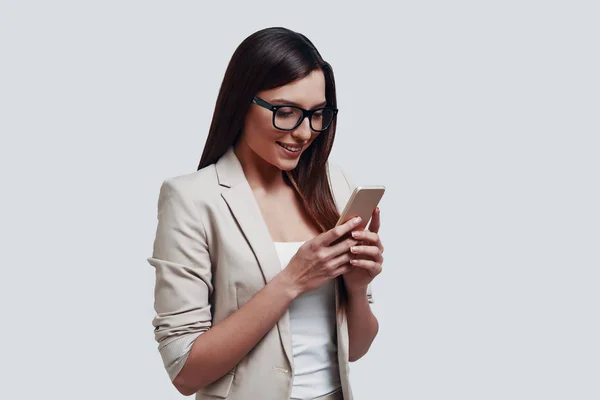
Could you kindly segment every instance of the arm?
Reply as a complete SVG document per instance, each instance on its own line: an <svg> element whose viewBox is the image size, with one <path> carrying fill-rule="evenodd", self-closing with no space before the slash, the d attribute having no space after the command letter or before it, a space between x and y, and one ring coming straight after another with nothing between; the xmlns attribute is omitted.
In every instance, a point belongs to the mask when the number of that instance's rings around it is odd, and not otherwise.
<svg viewBox="0 0 600 400"><path fill-rule="evenodd" d="M248 353L277 322L282 316L295 296L284 284L281 273L241 308L237 311L199 337L194 343L183 368L173 382L175 386L182 394L187 395L195 393L206 385L223 376L245 357Z"/></svg>
<svg viewBox="0 0 600 400"><path fill-rule="evenodd" d="M355 291L349 291L349 300L347 310L348 329L349 339L349 361L352 362L356 361L366 354L378 332L379 326L377 318L373 314L369 303L373 302L367 296L367 289L359 289Z"/></svg>
<svg viewBox="0 0 600 400"><path fill-rule="evenodd" d="M366 354L378 332L379 328L378 320L372 312L370 304L374 303L372 292L372 283L369 283L366 288L349 289L348 294L349 297L348 302L347 312L349 343L349 361L353 362L358 360ZM352 192L356 186L344 171L336 165L348 188L348 193Z"/></svg>
<svg viewBox="0 0 600 400"><path fill-rule="evenodd" d="M165 182L161 188L159 199L158 224L153 256L147 260L156 268L155 303L156 316L153 322L161 356L174 386L184 395L191 395L229 372L261 339L279 320L293 299L298 295L285 274L280 274L268 284L244 306L217 325L212 327L210 296L213 292L211 269L205 230L193 203L185 198L173 183Z"/></svg>

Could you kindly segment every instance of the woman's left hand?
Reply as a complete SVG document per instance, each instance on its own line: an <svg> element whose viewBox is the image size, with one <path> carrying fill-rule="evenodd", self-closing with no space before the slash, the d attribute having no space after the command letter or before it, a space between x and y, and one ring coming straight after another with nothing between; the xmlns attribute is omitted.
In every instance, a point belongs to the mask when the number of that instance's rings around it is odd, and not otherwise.
<svg viewBox="0 0 600 400"><path fill-rule="evenodd" d="M348 291L356 291L365 289L372 280L382 271L383 255L383 247L378 233L380 226L380 211L377 207L372 216L371 221L367 230L359 231L353 231L352 234L355 239L359 241L358 245L352 247L351 250L354 256L350 262L353 267L349 272L342 275Z"/></svg>

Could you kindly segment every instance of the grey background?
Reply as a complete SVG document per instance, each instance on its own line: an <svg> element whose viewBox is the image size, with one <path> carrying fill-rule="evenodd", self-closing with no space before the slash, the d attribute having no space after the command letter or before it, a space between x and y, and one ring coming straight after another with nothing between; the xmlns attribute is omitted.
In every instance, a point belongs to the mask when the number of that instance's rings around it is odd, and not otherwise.
<svg viewBox="0 0 600 400"><path fill-rule="evenodd" d="M332 157L360 184L384 184L389 188L382 203L382 239L387 250L383 273L373 283L381 330L369 353L351 367L356 399L600 399L599 248L600 234L599 141L599 6L591 1L260 2L122 1L0 1L0 125L2 276L0 280L2 363L0 399L178 399L164 371L151 333L153 270L144 260L151 253L159 185L165 177L194 171L199 160L224 70L236 46L253 31L269 26L285 26L306 34L335 69L340 109L338 135Z"/></svg>

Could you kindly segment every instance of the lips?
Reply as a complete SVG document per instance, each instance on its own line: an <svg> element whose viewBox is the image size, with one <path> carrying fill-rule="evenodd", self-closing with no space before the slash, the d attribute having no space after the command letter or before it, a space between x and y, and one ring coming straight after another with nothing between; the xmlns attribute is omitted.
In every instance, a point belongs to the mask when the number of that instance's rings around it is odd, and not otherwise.
<svg viewBox="0 0 600 400"><path fill-rule="evenodd" d="M289 151L293 152L297 152L301 151L303 147L302 145L292 144L287 144L280 142L276 142L278 145Z"/></svg>

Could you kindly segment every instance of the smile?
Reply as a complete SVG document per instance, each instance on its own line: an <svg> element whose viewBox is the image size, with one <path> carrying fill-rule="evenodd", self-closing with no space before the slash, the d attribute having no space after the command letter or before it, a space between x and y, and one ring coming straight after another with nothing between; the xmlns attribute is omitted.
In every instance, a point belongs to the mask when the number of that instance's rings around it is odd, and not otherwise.
<svg viewBox="0 0 600 400"><path fill-rule="evenodd" d="M302 146L296 146L288 145L278 142L277 143L278 145L291 152L298 152L302 150Z"/></svg>

